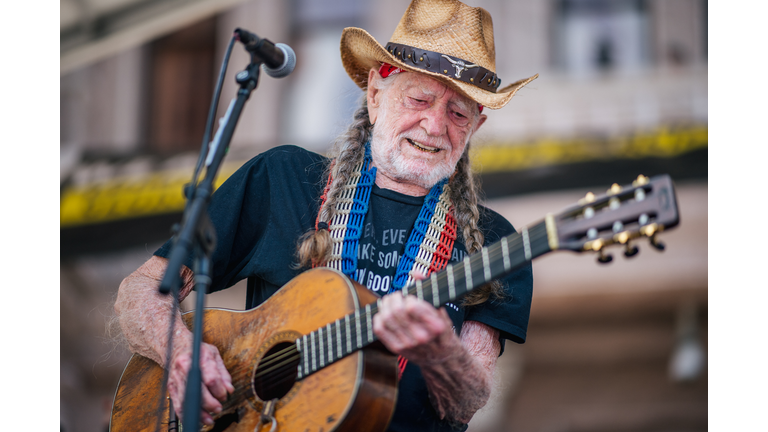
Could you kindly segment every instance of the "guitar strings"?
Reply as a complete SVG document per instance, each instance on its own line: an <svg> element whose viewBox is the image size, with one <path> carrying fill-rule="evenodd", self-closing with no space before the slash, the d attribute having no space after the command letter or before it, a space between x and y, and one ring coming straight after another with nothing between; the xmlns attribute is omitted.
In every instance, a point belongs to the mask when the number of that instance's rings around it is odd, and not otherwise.
<svg viewBox="0 0 768 432"><path fill-rule="evenodd" d="M291 346L286 348L280 351L262 359L262 361L259 365L263 367L272 365L276 361L283 359L286 356L292 353L292 351L297 353L298 352L294 344Z"/></svg>
<svg viewBox="0 0 768 432"><path fill-rule="evenodd" d="M254 376L256 378L263 376L275 370L288 366L296 360L301 358L298 352L294 352L292 357L287 358L283 362L269 366L270 367L263 368L259 364L260 368Z"/></svg>
<svg viewBox="0 0 768 432"><path fill-rule="evenodd" d="M281 367L275 370L266 371L258 376L254 376L254 385L258 385L262 388L266 388L276 386L281 383L289 380L296 381L297 375L297 369L292 367L289 365L282 365Z"/></svg>
<svg viewBox="0 0 768 432"><path fill-rule="evenodd" d="M258 389L267 390L285 385L287 383L296 383L296 374L294 370L288 369L284 369L276 373L269 375L266 379L259 381Z"/></svg>

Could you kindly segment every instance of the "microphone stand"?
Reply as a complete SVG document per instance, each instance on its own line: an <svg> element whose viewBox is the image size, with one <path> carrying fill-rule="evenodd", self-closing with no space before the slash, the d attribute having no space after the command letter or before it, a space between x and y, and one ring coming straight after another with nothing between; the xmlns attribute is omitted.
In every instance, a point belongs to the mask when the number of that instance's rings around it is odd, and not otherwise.
<svg viewBox="0 0 768 432"><path fill-rule="evenodd" d="M189 431L200 431L201 392L202 382L200 366L200 352L203 331L204 297L211 285L211 257L216 245L216 235L207 213L207 207L213 192L214 180L229 146L235 128L245 104L258 83L261 60L251 52L251 62L245 69L236 75L236 81L241 86L221 122L207 155L206 162L206 175L197 185L189 184L185 191L188 201L181 224L175 231L174 242L169 254L168 267L159 288L160 293L165 294L172 292L177 299L180 283L180 271L191 250L194 252L193 269L195 275L196 311L194 319L192 363L189 372L184 400L182 426Z"/></svg>

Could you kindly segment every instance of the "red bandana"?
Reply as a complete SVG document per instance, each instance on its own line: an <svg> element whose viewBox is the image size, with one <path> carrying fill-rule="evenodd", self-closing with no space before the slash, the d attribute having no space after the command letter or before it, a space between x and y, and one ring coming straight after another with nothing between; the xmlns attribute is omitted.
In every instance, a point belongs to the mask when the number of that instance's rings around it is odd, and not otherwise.
<svg viewBox="0 0 768 432"><path fill-rule="evenodd" d="M380 76L384 78L404 71L404 70L400 68L387 63L382 63L381 68L380 66L379 72ZM483 105L478 103L477 105L480 113L482 113L483 109Z"/></svg>

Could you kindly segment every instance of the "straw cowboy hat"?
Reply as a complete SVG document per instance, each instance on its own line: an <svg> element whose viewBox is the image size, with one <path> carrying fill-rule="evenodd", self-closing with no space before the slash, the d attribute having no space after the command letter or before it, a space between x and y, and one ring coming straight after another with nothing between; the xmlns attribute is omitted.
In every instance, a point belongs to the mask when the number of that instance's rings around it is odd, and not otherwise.
<svg viewBox="0 0 768 432"><path fill-rule="evenodd" d="M470 7L456 0L413 0L404 14L385 48L367 32L359 28L346 28L342 33L340 46L342 62L348 74L357 85L363 89L367 87L368 73L371 68L379 68L383 62L404 70L425 74L438 80L478 103L491 109L498 109L507 104L518 90L536 78L538 74L501 87L501 79L496 75L495 62L495 50L492 19L487 11L478 7Z"/></svg>

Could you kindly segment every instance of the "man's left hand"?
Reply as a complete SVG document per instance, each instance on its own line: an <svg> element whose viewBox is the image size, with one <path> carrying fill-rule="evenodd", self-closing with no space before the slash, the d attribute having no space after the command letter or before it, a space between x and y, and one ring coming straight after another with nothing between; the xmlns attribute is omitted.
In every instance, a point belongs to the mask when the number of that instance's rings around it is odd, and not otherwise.
<svg viewBox="0 0 768 432"><path fill-rule="evenodd" d="M373 331L381 342L392 352L402 356L419 365L426 363L443 361L461 348L461 342L452 329L452 323L445 309L436 309L430 304L411 295L403 296L399 293L383 296L379 305L379 311L373 318Z"/></svg>

